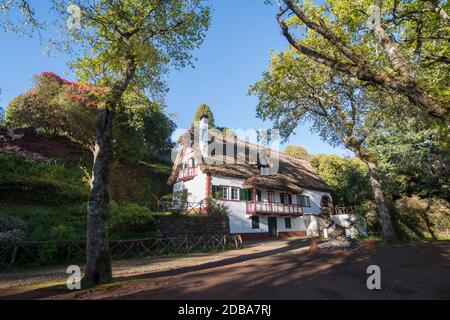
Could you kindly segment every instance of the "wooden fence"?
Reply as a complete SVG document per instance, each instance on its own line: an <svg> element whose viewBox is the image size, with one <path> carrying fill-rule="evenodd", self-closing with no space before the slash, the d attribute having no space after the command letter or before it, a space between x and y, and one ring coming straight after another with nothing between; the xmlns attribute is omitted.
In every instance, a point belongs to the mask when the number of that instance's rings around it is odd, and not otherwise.
<svg viewBox="0 0 450 320"><path fill-rule="evenodd" d="M153 203L148 206L152 211L157 212L177 212L183 214L187 214L198 213L207 214L208 210L208 205L206 201L194 202L187 202L165 201L160 201Z"/></svg>
<svg viewBox="0 0 450 320"><path fill-rule="evenodd" d="M354 210L354 207L335 207L335 214L338 215L352 215Z"/></svg>
<svg viewBox="0 0 450 320"><path fill-rule="evenodd" d="M133 257L156 256L161 255L211 251L223 251L229 249L242 249L242 239L240 235L225 235L223 236L209 236L185 238L155 238L132 240L114 240L109 242L112 257L116 260ZM0 246L0 268L11 266L40 266L62 264L69 264L84 261L86 249L86 241L53 241L31 242L24 241L15 244Z"/></svg>

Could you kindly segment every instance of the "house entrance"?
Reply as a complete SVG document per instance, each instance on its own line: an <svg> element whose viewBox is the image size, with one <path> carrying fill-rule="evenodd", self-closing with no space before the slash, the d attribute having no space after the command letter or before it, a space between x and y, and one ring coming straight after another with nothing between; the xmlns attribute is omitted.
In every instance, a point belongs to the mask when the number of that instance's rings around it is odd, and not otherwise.
<svg viewBox="0 0 450 320"><path fill-rule="evenodd" d="M277 218L275 217L268 217L268 222L269 236L272 238L276 238L278 237L277 226Z"/></svg>

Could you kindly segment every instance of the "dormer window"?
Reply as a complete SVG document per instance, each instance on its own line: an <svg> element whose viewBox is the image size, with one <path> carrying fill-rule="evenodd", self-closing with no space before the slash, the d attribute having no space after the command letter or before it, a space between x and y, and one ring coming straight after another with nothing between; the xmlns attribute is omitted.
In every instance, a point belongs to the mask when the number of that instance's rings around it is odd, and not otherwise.
<svg viewBox="0 0 450 320"><path fill-rule="evenodd" d="M270 175L270 167L266 166L261 166L260 169L261 175L266 176Z"/></svg>

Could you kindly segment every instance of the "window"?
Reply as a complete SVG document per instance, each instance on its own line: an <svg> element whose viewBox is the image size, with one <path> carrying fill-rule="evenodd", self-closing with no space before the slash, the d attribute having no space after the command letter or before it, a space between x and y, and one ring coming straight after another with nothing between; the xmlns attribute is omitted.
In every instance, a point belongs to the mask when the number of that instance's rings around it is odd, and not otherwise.
<svg viewBox="0 0 450 320"><path fill-rule="evenodd" d="M253 216L251 217L252 223L252 229L259 229L259 216Z"/></svg>
<svg viewBox="0 0 450 320"><path fill-rule="evenodd" d="M222 189L222 199L227 200L231 199L230 198L229 189L229 187L221 187Z"/></svg>
<svg viewBox="0 0 450 320"><path fill-rule="evenodd" d="M254 201L254 194L253 189L248 189L248 200L250 201ZM256 193L256 201L261 201L262 195L260 190L257 190Z"/></svg>
<svg viewBox="0 0 450 320"><path fill-rule="evenodd" d="M261 175L265 176L269 176L270 174L270 167L265 167L263 166L259 169L261 169Z"/></svg>
<svg viewBox="0 0 450 320"><path fill-rule="evenodd" d="M214 199L222 198L222 189L221 187L216 185L212 185L212 195Z"/></svg>
<svg viewBox="0 0 450 320"><path fill-rule="evenodd" d="M280 202L283 204L292 204L292 198L290 194L286 193L281 193L280 196Z"/></svg>
<svg viewBox="0 0 450 320"><path fill-rule="evenodd" d="M231 188L231 200L240 200L239 195L240 197L240 189L238 188Z"/></svg>
<svg viewBox="0 0 450 320"><path fill-rule="evenodd" d="M330 202L331 202L329 197L325 195L325 196L322 197L321 202L321 207L324 208L329 208L330 206Z"/></svg>
<svg viewBox="0 0 450 320"><path fill-rule="evenodd" d="M273 203L274 201L274 192L268 192L268 201L269 203Z"/></svg>
<svg viewBox="0 0 450 320"><path fill-rule="evenodd" d="M311 197L305 196L298 196L297 201L302 207L306 207L309 208L311 207L310 198Z"/></svg>
<svg viewBox="0 0 450 320"><path fill-rule="evenodd" d="M212 193L213 197L217 199L218 198L224 200L233 200L237 201L241 200L245 200L245 197L243 196L243 192L240 188L225 186L219 186L213 185L212 188Z"/></svg>
<svg viewBox="0 0 450 320"><path fill-rule="evenodd" d="M291 229L292 227L291 223L291 219L290 217L286 217L285 220L285 228L287 229Z"/></svg>

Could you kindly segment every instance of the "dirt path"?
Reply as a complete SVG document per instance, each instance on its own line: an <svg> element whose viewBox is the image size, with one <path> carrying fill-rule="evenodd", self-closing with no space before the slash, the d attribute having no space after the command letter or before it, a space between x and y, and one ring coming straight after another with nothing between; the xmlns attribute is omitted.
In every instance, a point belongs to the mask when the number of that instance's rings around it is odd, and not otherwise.
<svg viewBox="0 0 450 320"><path fill-rule="evenodd" d="M216 263L222 261L230 262L230 258L234 260L244 256L253 255L263 255L267 252L294 250L301 250L308 245L306 240L296 239L298 240L288 240L257 242L247 242L242 250L234 250L216 253L192 254L158 258L148 258L117 261L113 263L114 278L133 277L150 273L199 266L208 263ZM0 272L0 297L43 288L58 284L65 283L67 278L66 267L53 267L49 268L41 268L12 272Z"/></svg>
<svg viewBox="0 0 450 320"><path fill-rule="evenodd" d="M286 242L287 246L276 246L272 249L253 253L249 252L240 256L195 266L152 272L142 276L121 278L115 284L86 291L68 293L59 291L55 288L9 296L10 299L33 298L56 299L235 299L239 300L246 299L450 299L450 242L437 241L402 246L378 248L376 252L371 254L354 253L326 254L308 254L301 246ZM367 289L366 282L368 276L366 272L368 265L380 265L382 289L373 291Z"/></svg>

